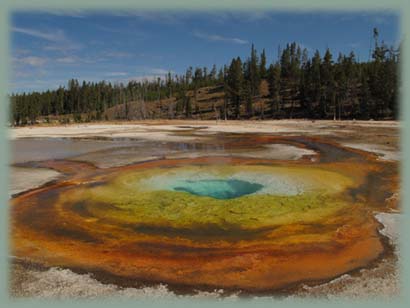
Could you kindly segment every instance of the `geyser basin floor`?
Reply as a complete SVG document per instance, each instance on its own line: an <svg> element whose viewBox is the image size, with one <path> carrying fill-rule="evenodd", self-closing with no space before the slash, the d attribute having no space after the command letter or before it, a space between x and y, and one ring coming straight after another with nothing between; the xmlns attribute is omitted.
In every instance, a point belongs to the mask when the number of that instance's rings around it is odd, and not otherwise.
<svg viewBox="0 0 410 308"><path fill-rule="evenodd" d="M211 289L220 288L244 290L254 292L278 290L301 281L322 281L366 265L377 258L385 249L377 231L378 223L373 218L373 211L385 208L385 198L396 189L397 177L393 164L378 161L372 156L360 151L348 150L313 139L296 138L282 139L287 142L319 151L319 157L315 162L304 160L294 162L257 159L211 157L154 161L123 167L101 170L88 165L86 169L77 167L75 162L53 161L37 164L44 167L51 167L68 175L59 182L24 194L12 200L12 247L14 255L48 266L58 266L108 274L141 283L165 283L190 289ZM221 199L173 190L177 182L233 179L263 185L258 191L232 199ZM268 143L279 138L263 136L258 139L240 139L252 148L252 142ZM378 187L376 195L368 187Z"/></svg>

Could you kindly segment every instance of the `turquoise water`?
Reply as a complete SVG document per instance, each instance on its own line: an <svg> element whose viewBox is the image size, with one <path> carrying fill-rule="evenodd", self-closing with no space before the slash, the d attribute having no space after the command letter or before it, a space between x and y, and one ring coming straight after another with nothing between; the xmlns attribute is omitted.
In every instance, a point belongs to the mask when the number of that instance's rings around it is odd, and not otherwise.
<svg viewBox="0 0 410 308"><path fill-rule="evenodd" d="M197 180L195 181L191 180L181 181L177 186L173 187L173 190L178 191L182 191L190 193L195 195L202 196L206 196L211 197L217 199L230 199L237 198L242 196L251 194L256 192L263 188L263 185L256 183L252 183L247 181L232 179L228 179L226 180Z"/></svg>

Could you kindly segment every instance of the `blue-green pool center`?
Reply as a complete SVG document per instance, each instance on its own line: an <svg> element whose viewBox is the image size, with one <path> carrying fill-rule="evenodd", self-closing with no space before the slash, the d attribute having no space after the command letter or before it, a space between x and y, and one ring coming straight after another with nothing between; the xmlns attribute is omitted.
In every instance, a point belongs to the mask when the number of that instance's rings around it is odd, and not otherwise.
<svg viewBox="0 0 410 308"><path fill-rule="evenodd" d="M251 194L256 192L263 188L263 185L246 181L234 179L208 179L204 180L188 180L179 182L177 186L173 187L173 190L187 192L199 196L204 196L211 197L217 199L230 199L237 198L242 196Z"/></svg>

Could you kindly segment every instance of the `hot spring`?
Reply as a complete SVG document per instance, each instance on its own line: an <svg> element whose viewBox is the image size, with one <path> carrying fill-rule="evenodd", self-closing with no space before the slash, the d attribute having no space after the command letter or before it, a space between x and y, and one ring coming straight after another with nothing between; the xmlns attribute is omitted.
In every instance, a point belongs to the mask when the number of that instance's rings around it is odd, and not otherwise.
<svg viewBox="0 0 410 308"><path fill-rule="evenodd" d="M383 249L372 214L375 208L381 204L366 189L368 180L379 181L378 187L389 187L391 182L375 175L383 170L380 163L368 158L367 162L356 152L349 156L348 152L330 144L316 147L320 150L332 149L331 155L341 154L336 162L303 160L296 162L238 157L204 157L155 160L126 166L101 169L72 161L48 161L43 166L63 171L66 175L63 179L12 199L13 255L29 257L31 261L52 266L83 269L102 275L147 283L164 283L190 289L207 289L224 288L245 290L252 292L280 289L301 281L328 279L365 265L379 256Z"/></svg>

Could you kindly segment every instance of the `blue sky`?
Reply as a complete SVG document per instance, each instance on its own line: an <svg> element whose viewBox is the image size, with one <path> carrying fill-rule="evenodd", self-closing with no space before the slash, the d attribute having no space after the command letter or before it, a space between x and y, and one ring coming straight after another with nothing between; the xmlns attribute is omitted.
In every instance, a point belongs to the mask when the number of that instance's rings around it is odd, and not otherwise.
<svg viewBox="0 0 410 308"><path fill-rule="evenodd" d="M132 80L152 79L157 76L162 76L168 72L183 73L187 67L220 65L228 64L233 57L240 56L244 58L248 57L253 42L259 53L265 47L269 63L277 59L278 46L295 41L307 49L311 56L316 48L323 54L326 47L330 48L336 60L338 52L347 53L353 50L360 60L368 60L373 27L379 28L380 37L387 43L396 45L400 42L399 20L398 15L388 12L347 12L341 13L315 12L164 12L130 11L94 12L72 11L49 11L47 12L20 12L12 14L11 31L11 47L12 69L10 84L10 92L37 91L56 88L60 85L65 86L70 78L91 81L108 80L112 82L125 82Z"/></svg>

